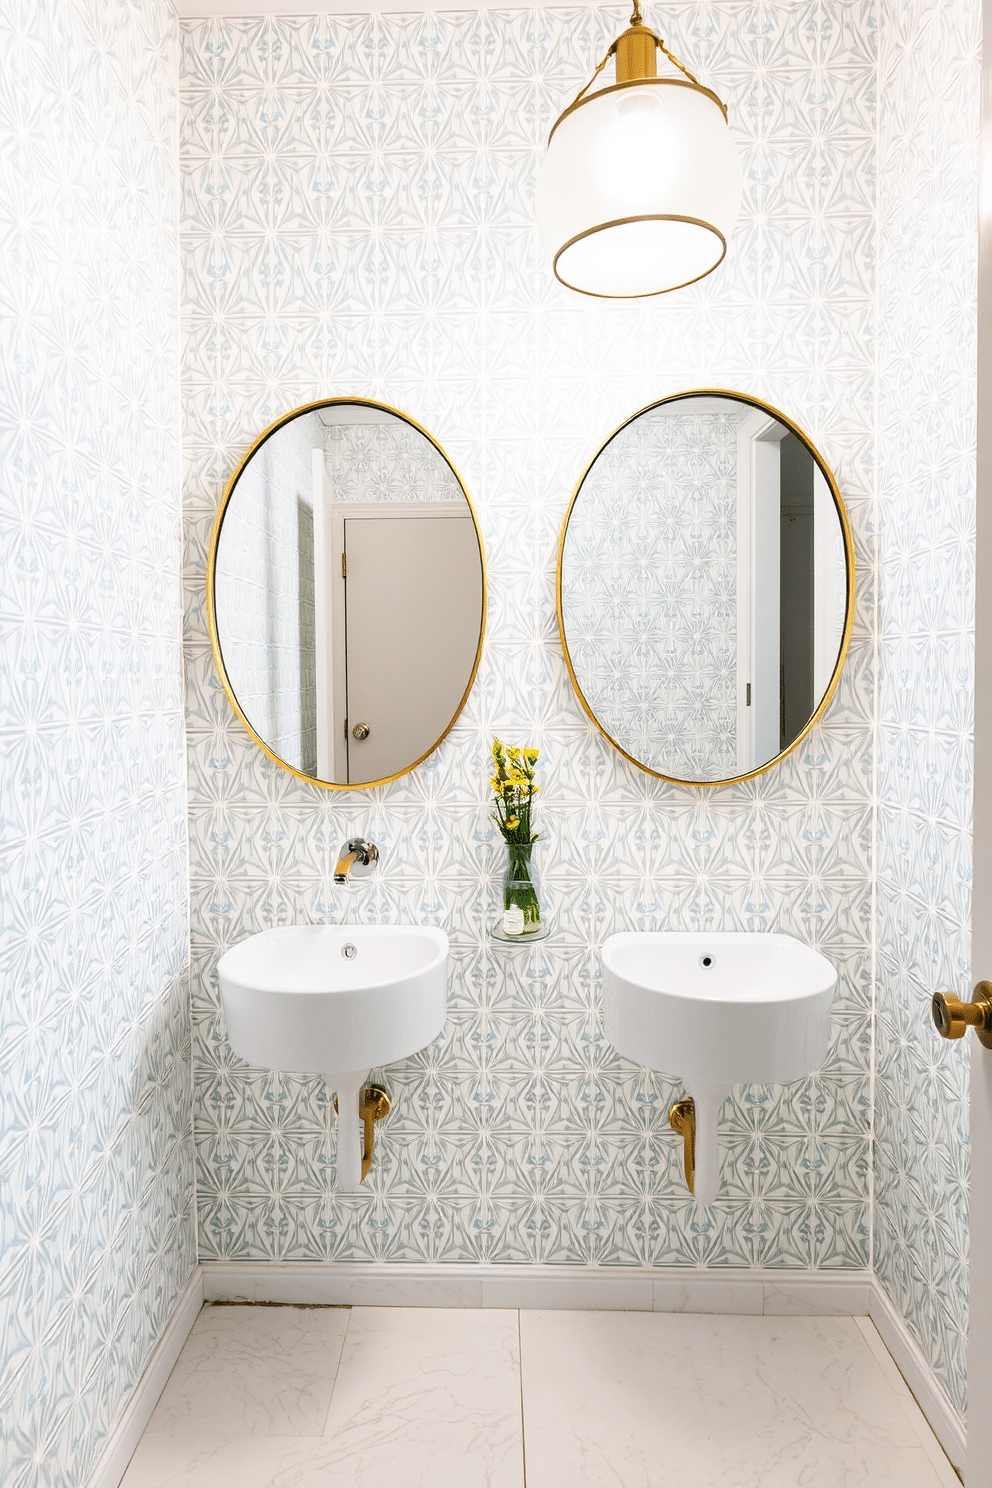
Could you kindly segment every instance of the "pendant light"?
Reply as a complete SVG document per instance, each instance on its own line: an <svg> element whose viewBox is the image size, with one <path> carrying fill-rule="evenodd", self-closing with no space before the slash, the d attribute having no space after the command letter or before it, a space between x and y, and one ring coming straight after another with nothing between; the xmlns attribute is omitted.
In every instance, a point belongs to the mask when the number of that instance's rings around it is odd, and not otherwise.
<svg viewBox="0 0 992 1488"><path fill-rule="evenodd" d="M665 293L703 278L721 263L739 212L742 186L739 155L728 126L726 106L670 53L660 37L643 25L637 0L629 28L614 42L583 89L555 123L537 186L537 216L541 239L561 283L584 294L613 298L634 298ZM588 93L611 57L616 57L616 83ZM681 75L657 76L659 50Z"/></svg>

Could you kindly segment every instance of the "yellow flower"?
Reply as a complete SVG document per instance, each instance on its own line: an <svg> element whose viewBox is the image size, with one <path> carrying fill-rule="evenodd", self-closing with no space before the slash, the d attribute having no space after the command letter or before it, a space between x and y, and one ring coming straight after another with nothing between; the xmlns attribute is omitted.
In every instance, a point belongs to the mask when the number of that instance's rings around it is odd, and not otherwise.
<svg viewBox="0 0 992 1488"><path fill-rule="evenodd" d="M519 818L513 818L508 820L505 824L508 829L514 829L520 825Z"/></svg>
<svg viewBox="0 0 992 1488"><path fill-rule="evenodd" d="M519 760L521 756L521 751L519 747L509 747L506 751L508 759L515 762Z"/></svg>
<svg viewBox="0 0 992 1488"><path fill-rule="evenodd" d="M523 757L526 763L532 766L536 761L541 751L537 748L525 748L523 751Z"/></svg>

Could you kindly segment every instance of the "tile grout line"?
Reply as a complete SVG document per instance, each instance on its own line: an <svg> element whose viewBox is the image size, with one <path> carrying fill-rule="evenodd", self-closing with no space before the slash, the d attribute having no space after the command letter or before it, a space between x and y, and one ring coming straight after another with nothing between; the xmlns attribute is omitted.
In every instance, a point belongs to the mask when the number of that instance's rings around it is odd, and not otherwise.
<svg viewBox="0 0 992 1488"><path fill-rule="evenodd" d="M331 1388L328 1398L328 1404L321 1431L321 1439L324 1439L340 1371L354 1310L352 1306L347 1307L348 1315L344 1332L342 1336L339 1355Z"/></svg>
<svg viewBox="0 0 992 1488"><path fill-rule="evenodd" d="M521 1453L522 1475L522 1488L527 1488L526 1445L524 1404L523 1383L523 1359L521 1310L517 1308L518 1353L520 1388Z"/></svg>

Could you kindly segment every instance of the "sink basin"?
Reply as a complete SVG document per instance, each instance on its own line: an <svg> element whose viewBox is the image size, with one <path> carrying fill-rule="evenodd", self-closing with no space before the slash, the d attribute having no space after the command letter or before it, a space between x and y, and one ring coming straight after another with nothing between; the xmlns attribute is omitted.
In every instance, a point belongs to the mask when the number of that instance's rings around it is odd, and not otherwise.
<svg viewBox="0 0 992 1488"><path fill-rule="evenodd" d="M831 1003L837 979L836 969L824 956L789 935L737 932L624 932L609 937L603 945L605 1032L615 1049L636 1063L681 1078L694 1102L696 1127L696 1198L703 1203L713 1202L720 1185L716 1121L720 1106L734 1085L750 1083L788 1083L820 1069L828 1053Z"/></svg>
<svg viewBox="0 0 992 1488"><path fill-rule="evenodd" d="M361 1181L361 1147L359 1133L359 1097L371 1068L404 1059L433 1041L442 1031L446 1017L448 939L443 930L425 926L281 926L252 936L226 951L217 966L230 1046L235 1054L256 1066L293 1073L321 1073L339 1099L337 1186L356 1189Z"/></svg>

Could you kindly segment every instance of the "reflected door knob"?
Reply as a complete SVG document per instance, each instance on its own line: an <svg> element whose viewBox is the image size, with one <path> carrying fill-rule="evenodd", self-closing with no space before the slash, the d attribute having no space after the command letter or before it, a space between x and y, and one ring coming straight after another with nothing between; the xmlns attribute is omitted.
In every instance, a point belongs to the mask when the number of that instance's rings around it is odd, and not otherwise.
<svg viewBox="0 0 992 1488"><path fill-rule="evenodd" d="M992 983L980 980L974 988L974 1000L964 1004L955 994L948 992L938 992L933 995L931 1006L933 1021L940 1035L946 1039L958 1039L963 1037L968 1027L973 1027L981 1043L988 1048L992 1048Z"/></svg>
<svg viewBox="0 0 992 1488"><path fill-rule="evenodd" d="M362 722L355 725L352 731L354 738L358 740L364 740L369 736L371 731L368 723Z"/></svg>

